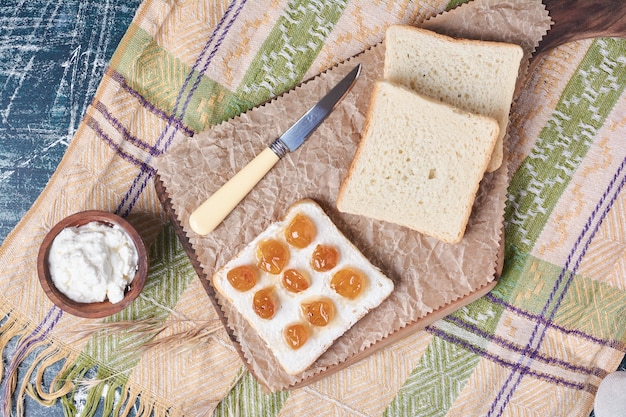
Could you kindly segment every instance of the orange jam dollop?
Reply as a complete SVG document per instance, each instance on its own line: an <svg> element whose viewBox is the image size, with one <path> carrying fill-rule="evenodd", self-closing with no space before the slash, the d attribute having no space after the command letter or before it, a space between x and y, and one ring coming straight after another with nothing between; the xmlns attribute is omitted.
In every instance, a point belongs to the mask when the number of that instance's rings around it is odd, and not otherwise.
<svg viewBox="0 0 626 417"><path fill-rule="evenodd" d="M329 245L323 245L319 244L315 249L312 255L311 260L311 265L313 269L319 272L324 272L328 271L332 269L337 265L339 258L339 254L338 250L334 247Z"/></svg>
<svg viewBox="0 0 626 417"><path fill-rule="evenodd" d="M249 265L242 265L232 269L227 272L227 278L230 283L232 287L241 292L244 292L249 290L255 286L258 278L257 272L255 268Z"/></svg>
<svg viewBox="0 0 626 417"><path fill-rule="evenodd" d="M286 241L293 246L301 249L306 247L314 240L316 233L316 227L310 218L302 213L298 213L294 217L289 225L285 228L284 234Z"/></svg>
<svg viewBox="0 0 626 417"><path fill-rule="evenodd" d="M278 300L275 291L275 287L272 286L261 289L254 294L253 301L253 309L256 314L261 318L266 319L271 319L275 314L278 307Z"/></svg>
<svg viewBox="0 0 626 417"><path fill-rule="evenodd" d="M355 299L361 292L365 284L366 278L361 272L350 268L344 268L336 272L333 276L330 283L331 288L340 295L349 299Z"/></svg>
<svg viewBox="0 0 626 417"><path fill-rule="evenodd" d="M303 291L309 288L310 284L310 281L307 275L304 273L295 269L288 269L283 273L282 282L283 285L288 291L296 293Z"/></svg>
<svg viewBox="0 0 626 417"><path fill-rule="evenodd" d="M292 349L296 350L303 346L307 341L309 337L309 332L306 326L300 323L298 323L287 326L284 331L284 337L287 343Z"/></svg>
<svg viewBox="0 0 626 417"><path fill-rule="evenodd" d="M259 243L257 250L257 266L261 269L272 274L279 274L287 263L290 255L288 248L282 243L275 239L269 239Z"/></svg>
<svg viewBox="0 0 626 417"><path fill-rule="evenodd" d="M333 302L328 299L320 299L307 303L302 303L301 307L304 316L310 324L320 327L326 326L335 316L335 308Z"/></svg>

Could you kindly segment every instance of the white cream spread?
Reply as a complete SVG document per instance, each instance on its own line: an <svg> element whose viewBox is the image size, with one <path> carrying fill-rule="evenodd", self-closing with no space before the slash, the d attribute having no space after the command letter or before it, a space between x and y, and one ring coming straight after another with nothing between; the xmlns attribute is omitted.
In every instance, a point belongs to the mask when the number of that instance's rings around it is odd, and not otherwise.
<svg viewBox="0 0 626 417"><path fill-rule="evenodd" d="M55 287L69 298L78 302L86 303L103 301L108 298L111 303L117 303L123 299L125 290L134 278L138 263L138 256L134 243L126 232L117 225L110 225L95 221L81 226L64 228L54 239L50 249L48 261L51 277Z"/></svg>

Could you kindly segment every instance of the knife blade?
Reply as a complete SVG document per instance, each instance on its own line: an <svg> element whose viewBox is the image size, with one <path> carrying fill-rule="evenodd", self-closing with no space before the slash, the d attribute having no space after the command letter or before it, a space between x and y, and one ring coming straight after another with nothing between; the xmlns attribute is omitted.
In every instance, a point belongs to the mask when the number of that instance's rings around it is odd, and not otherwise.
<svg viewBox="0 0 626 417"><path fill-rule="evenodd" d="M328 116L336 106L349 92L360 74L362 64L358 64L320 100L312 107L294 124L278 138L276 139L197 208L192 213L189 219L190 228L199 235L205 235L213 231L281 158L285 156L288 152L292 152L302 145L305 141Z"/></svg>

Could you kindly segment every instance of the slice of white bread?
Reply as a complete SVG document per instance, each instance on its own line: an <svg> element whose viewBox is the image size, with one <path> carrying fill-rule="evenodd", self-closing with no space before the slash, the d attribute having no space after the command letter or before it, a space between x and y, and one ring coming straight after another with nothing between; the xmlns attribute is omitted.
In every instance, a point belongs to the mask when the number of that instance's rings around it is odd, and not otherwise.
<svg viewBox="0 0 626 417"><path fill-rule="evenodd" d="M489 164L486 171L491 172L501 166L503 155L503 140L509 120L509 114L523 52L519 45L496 42L452 38L435 32L406 25L392 25L386 31L385 42L384 79L403 85L421 94L441 101L472 113L476 113L496 119L500 127L500 134Z"/></svg>
<svg viewBox="0 0 626 417"><path fill-rule="evenodd" d="M340 337L369 311L377 306L390 295L394 287L393 281L387 277L362 254L341 232L318 204L309 199L303 199L293 204L283 219L272 224L262 232L212 277L212 283L216 290L232 304L265 342L287 374L295 375L304 371ZM259 243L272 239L279 240L289 252L288 262L278 275L267 272L257 266L257 254ZM301 310L301 304L321 299L331 300L334 305L335 314L328 324L322 327L309 325ZM364 279L359 294L353 298L347 298L332 289L333 278L337 272L348 268L360 271ZM284 232L297 215L304 215L312 222L315 231L309 243L302 247L296 247L288 243ZM274 286L277 305L277 310L274 316L268 319L260 318L252 308L254 295L258 290ZM247 264L257 271L258 278L253 287L243 291L236 290L228 279L228 274L233 268ZM335 247L339 256L336 265L327 271L315 271L311 264L312 255L319 244ZM292 349L285 340L284 333L287 326L298 323L303 324L310 332L308 340L299 349ZM305 290L295 293L287 290L282 281L285 271L296 269L309 278L310 286Z"/></svg>
<svg viewBox="0 0 626 417"><path fill-rule="evenodd" d="M337 206L340 211L364 216L405 226L448 243L457 243L462 239L479 185L484 174L499 133L498 123L494 119L467 112L418 94L402 86L382 80L375 84L361 140L349 171L339 190Z"/></svg>

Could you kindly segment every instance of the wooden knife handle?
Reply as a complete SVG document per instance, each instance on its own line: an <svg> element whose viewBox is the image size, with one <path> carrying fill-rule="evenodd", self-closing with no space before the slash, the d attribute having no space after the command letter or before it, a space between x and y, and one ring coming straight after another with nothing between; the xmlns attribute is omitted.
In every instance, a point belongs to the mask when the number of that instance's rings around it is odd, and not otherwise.
<svg viewBox="0 0 626 417"><path fill-rule="evenodd" d="M201 235L206 235L215 229L239 203L279 160L279 156L268 147L265 149L219 189L193 212L189 219L189 223L193 231Z"/></svg>

